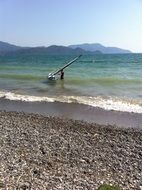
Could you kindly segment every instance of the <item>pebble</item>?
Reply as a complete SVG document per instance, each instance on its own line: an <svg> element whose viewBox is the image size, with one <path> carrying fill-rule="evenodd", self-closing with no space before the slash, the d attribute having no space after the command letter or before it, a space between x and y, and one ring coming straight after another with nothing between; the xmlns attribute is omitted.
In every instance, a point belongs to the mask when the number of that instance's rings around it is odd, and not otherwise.
<svg viewBox="0 0 142 190"><path fill-rule="evenodd" d="M0 165L0 186L9 187L6 189L11 190L15 189L18 190L50 189L54 190L61 189L92 189L97 190L101 184L110 184L118 186L124 190L142 190L142 131L131 129L122 129L111 126L104 126L95 124L89 124L81 121L77 121L54 117L49 117L33 114L0 111Z"/></svg>

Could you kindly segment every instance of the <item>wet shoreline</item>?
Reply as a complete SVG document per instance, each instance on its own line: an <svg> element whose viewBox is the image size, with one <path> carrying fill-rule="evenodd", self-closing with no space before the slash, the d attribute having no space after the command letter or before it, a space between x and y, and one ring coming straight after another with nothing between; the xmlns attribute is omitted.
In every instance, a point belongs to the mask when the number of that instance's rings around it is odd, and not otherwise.
<svg viewBox="0 0 142 190"><path fill-rule="evenodd" d="M27 102L23 101L9 100L4 98L0 98L0 110L3 111L3 110L8 111L15 111L20 112L31 113L40 114L46 116L55 116L63 118L71 119L76 120L82 120L89 123L95 123L103 125L111 125L123 128L127 128L142 129L141 122L142 124L142 114L140 113L132 113L116 111L109 111L99 108L85 105L76 103L71 103L51 102Z"/></svg>

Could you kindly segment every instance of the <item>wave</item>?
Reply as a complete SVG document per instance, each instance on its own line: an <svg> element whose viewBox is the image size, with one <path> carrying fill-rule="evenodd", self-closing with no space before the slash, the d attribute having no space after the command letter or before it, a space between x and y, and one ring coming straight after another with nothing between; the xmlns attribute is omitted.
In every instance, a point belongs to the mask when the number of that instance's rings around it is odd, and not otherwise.
<svg viewBox="0 0 142 190"><path fill-rule="evenodd" d="M16 79L14 80L18 79L25 80L41 80L45 78L46 77L34 75L30 75L26 74L28 75L24 75L18 74L20 75L10 74L0 74L0 78L1 78Z"/></svg>
<svg viewBox="0 0 142 190"><path fill-rule="evenodd" d="M75 79L70 78L70 79L65 80L68 81L65 83L73 85L74 84L79 84L81 85L88 84L86 85L91 84L96 84L94 83L101 85L113 85L130 84L140 84L140 85L142 84L142 80L140 79L123 79L119 78L121 79L115 78L100 78L88 79L84 80L83 78ZM5 74L0 74L0 78L5 79L23 80L29 80L33 81L40 80L45 80L46 78L46 76L29 75L21 75Z"/></svg>
<svg viewBox="0 0 142 190"><path fill-rule="evenodd" d="M85 79L81 78L74 78L76 79L71 78L66 80L68 84L78 84L83 85L85 84L90 85L97 84L107 86L105 85L109 86L108 85L110 86L115 85L133 85L131 84L141 85L142 83L142 79L130 79L126 78L122 79L124 78L108 77L100 77L91 79L86 77Z"/></svg>
<svg viewBox="0 0 142 190"><path fill-rule="evenodd" d="M57 96L47 97L33 96L17 94L12 92L7 92L1 91L0 94L0 98L19 101L34 102L57 102L72 103L76 103L83 104L95 107L101 108L107 110L111 110L125 112L142 113L142 101L128 100L124 100L116 98L108 97L109 98L104 98L99 96L95 97L79 96L61 96L55 97Z"/></svg>
<svg viewBox="0 0 142 190"><path fill-rule="evenodd" d="M136 79L122 78L107 77L105 78L106 77L102 78L91 79L92 82L102 84L134 84L134 83L138 84L142 84L142 79Z"/></svg>

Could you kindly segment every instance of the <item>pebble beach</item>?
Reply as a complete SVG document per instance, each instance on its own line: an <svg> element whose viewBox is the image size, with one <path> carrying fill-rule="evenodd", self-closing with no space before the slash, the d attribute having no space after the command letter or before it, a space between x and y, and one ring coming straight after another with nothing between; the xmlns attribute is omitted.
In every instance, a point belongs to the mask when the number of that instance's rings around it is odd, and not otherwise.
<svg viewBox="0 0 142 190"><path fill-rule="evenodd" d="M39 114L26 113L20 112L12 112L0 111L0 189L11 190L24 190L28 189L35 190L42 190L46 189L51 190L63 189L67 190L76 189L97 190L101 184L110 184L115 185L124 190L142 190L142 130L128 128L130 129L118 128L115 126L108 126L62 118L60 117L43 116Z"/></svg>

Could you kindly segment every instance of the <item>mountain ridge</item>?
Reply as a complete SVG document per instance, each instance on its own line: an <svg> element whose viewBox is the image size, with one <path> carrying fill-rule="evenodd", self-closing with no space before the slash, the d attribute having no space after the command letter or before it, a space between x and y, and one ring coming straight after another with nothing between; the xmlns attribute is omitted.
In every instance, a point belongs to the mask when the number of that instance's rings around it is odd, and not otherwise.
<svg viewBox="0 0 142 190"><path fill-rule="evenodd" d="M12 51L16 51L20 49L22 47L14 45L9 43L0 41L0 52L5 52Z"/></svg>
<svg viewBox="0 0 142 190"><path fill-rule="evenodd" d="M64 46L60 45L52 45L47 47L43 46L31 47L24 47L18 46L5 42L0 41L0 55L19 54L38 54L57 55L75 55L82 54L86 55L99 54L105 53L106 54L127 53L133 53L130 51L115 47L106 47L101 44L97 43L95 43L91 44L87 43L76 45Z"/></svg>
<svg viewBox="0 0 142 190"><path fill-rule="evenodd" d="M111 47L103 46L102 44L98 43L84 43L82 44L70 45L67 47L76 48L78 47L83 49L87 51L94 51L98 50L105 54L110 54L125 53L133 53L129 50L128 50L116 47Z"/></svg>
<svg viewBox="0 0 142 190"><path fill-rule="evenodd" d="M101 52L99 51L89 52L91 51L86 51L80 48L73 48L75 49L65 46L61 46L53 45L46 47L42 46L32 47L25 47L17 46L4 42L0 42L0 55L9 55L20 54L24 55L35 54L33 55L37 54L56 55L77 55L82 54L86 55L91 54L101 54ZM5 49L3 49L3 46L5 46ZM1 49L1 45L2 43L2 47ZM7 45L7 50L6 48ZM12 48L13 46L13 50Z"/></svg>

